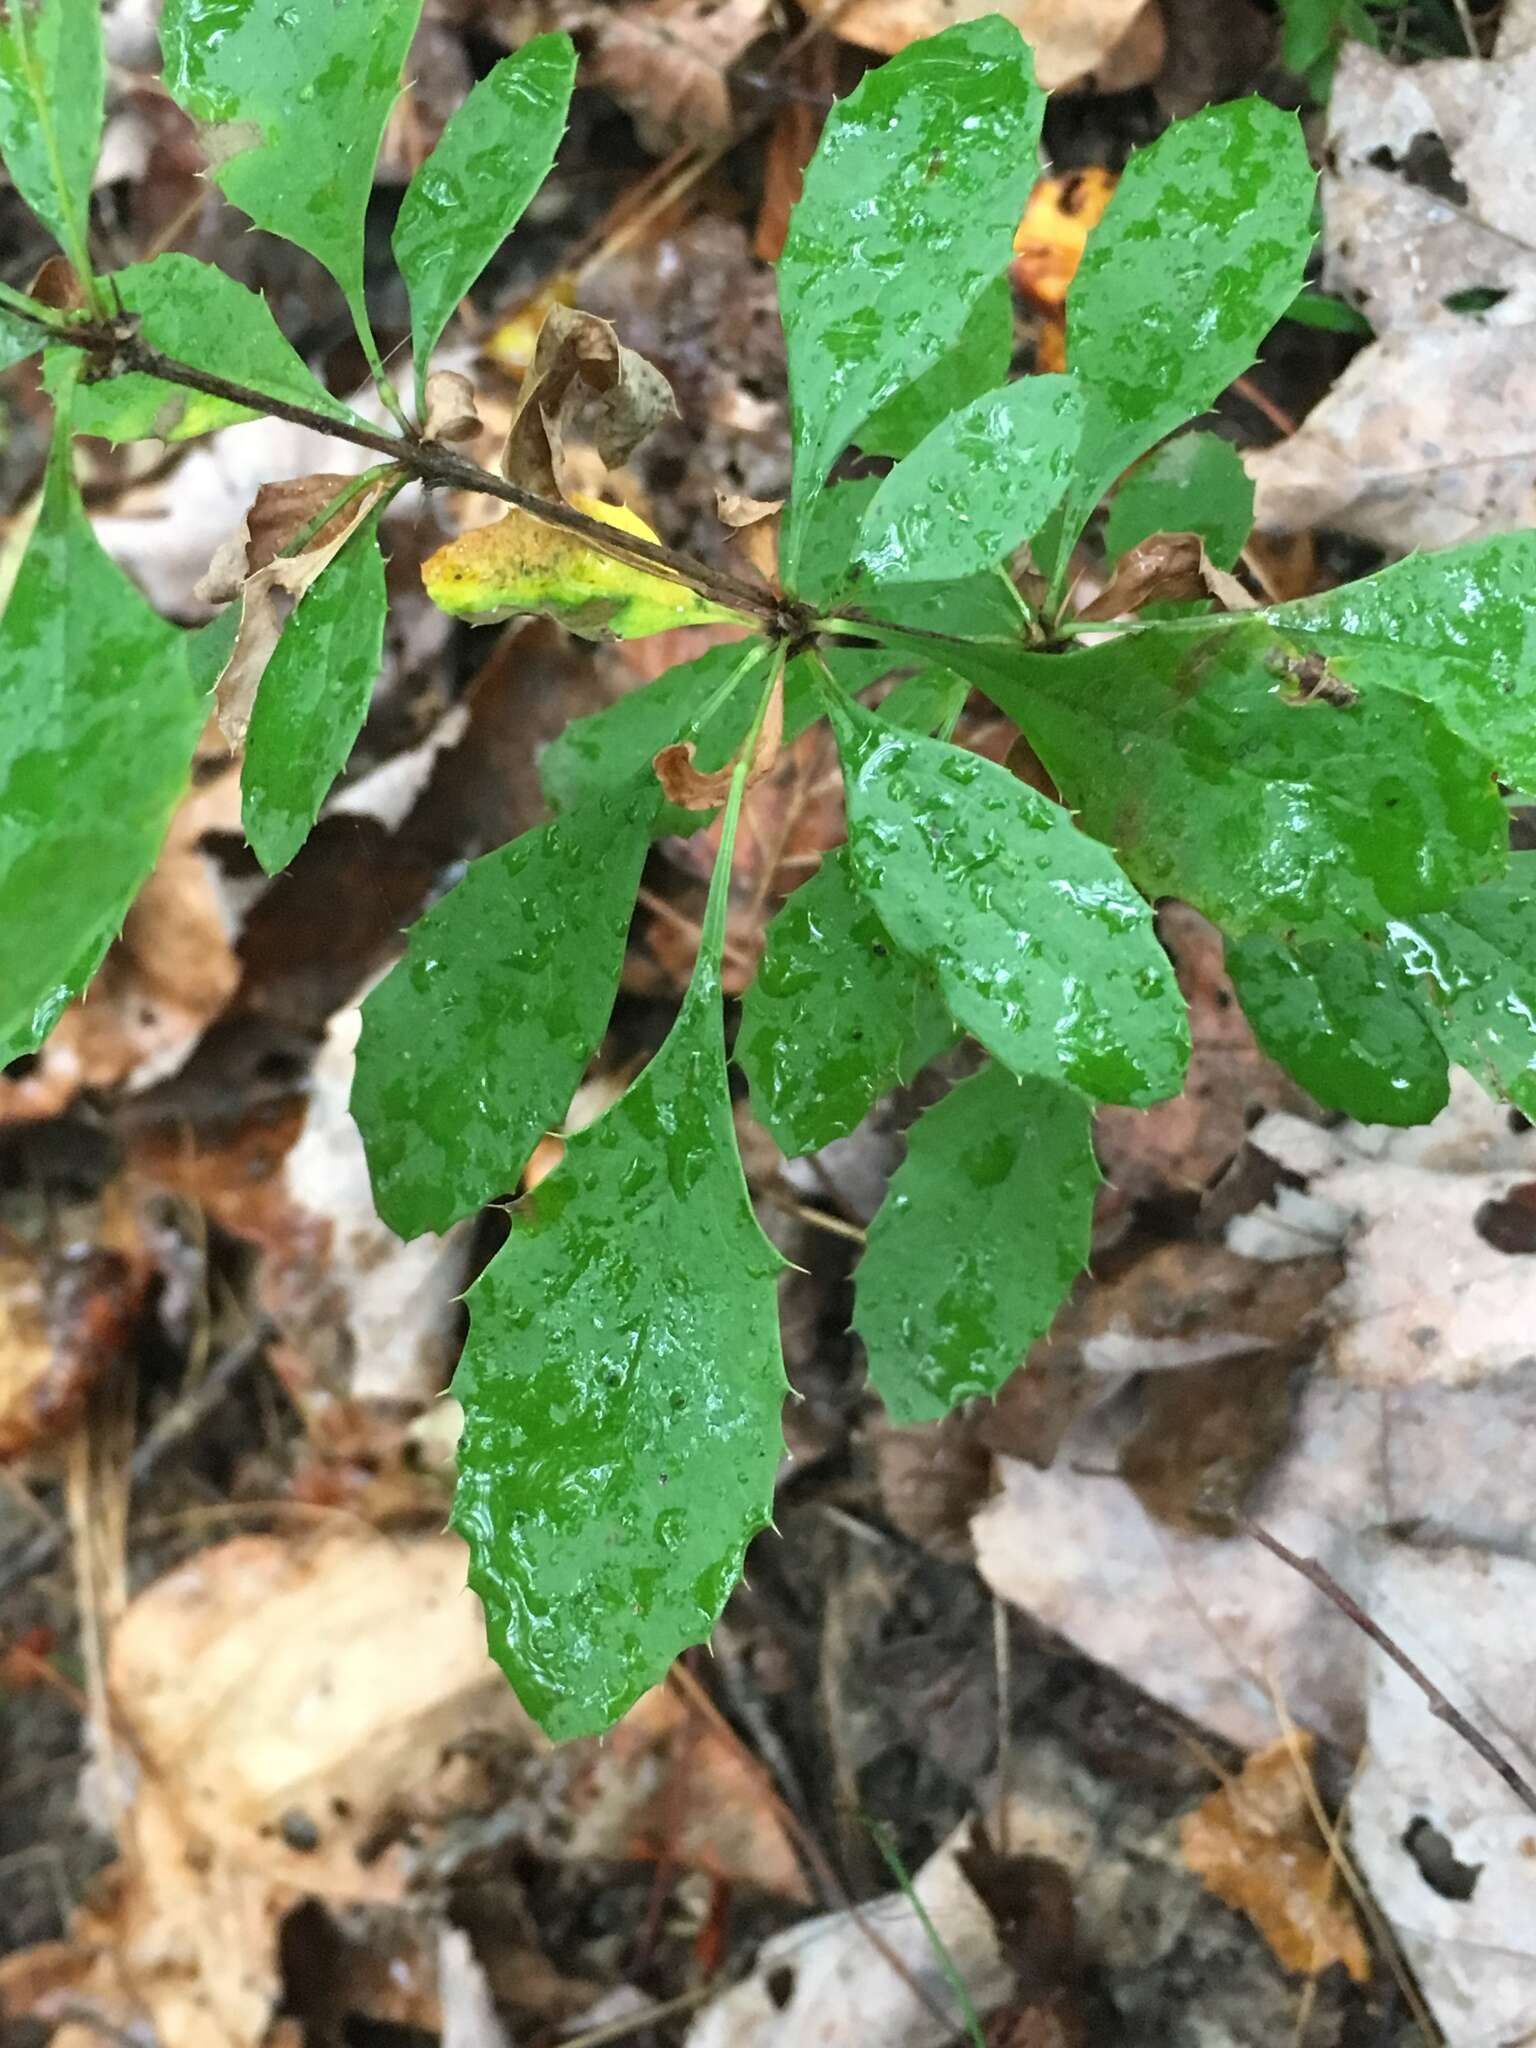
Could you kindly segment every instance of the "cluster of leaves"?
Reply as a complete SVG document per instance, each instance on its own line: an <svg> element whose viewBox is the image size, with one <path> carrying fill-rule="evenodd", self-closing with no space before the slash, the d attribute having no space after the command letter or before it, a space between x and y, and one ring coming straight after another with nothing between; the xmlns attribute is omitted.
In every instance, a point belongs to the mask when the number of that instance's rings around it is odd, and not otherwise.
<svg viewBox="0 0 1536 2048"><path fill-rule="evenodd" d="M1407 563L1318 599L1224 613L1186 596L1105 629L1071 614L1072 553L1107 491L1116 549L1174 530L1230 566L1246 537L1252 498L1229 449L1186 424L1210 406L1297 296L1312 235L1313 179L1295 119L1252 99L1206 110L1135 155L1071 288L1067 374L1009 381L1011 237L1034 177L1043 100L1018 33L993 16L909 46L831 112L779 268L795 443L779 601L758 638L711 651L565 732L540 762L551 822L479 860L413 930L404 960L367 1001L354 1098L383 1215L404 1235L442 1229L514 1186L538 1137L559 1124L609 1016L648 843L699 823L652 764L681 748L725 820L695 978L661 1053L513 1214L510 1238L471 1293L457 1511L495 1653L531 1710L559 1736L605 1725L710 1628L771 1505L785 1387L773 1300L779 1259L756 1225L733 1140L720 969L732 848L745 785L774 741L828 718L844 769L849 835L775 917L734 1045L758 1113L791 1155L849 1133L882 1093L968 1033L987 1058L918 1121L856 1274L856 1320L875 1387L903 1421L994 1391L1049 1320L1086 1257L1096 1183L1092 1105L1156 1103L1181 1087L1188 1023L1152 905L1176 895L1222 927L1239 992L1261 1040L1325 1103L1379 1121L1432 1116L1454 1059L1536 1116L1536 855L1511 855L1506 795L1536 778L1536 538L1525 534ZM94 969L153 858L239 609L188 636L154 619L92 540L69 470L70 432L181 437L232 417L219 400L135 375L86 382L56 323L46 368L60 423L43 504L0 631L0 1052L29 1050ZM345 290L366 340L358 253L368 177L420 0L342 0L327 8L166 0L166 81L209 130L216 177L252 218L318 254ZM0 142L19 187L78 264L86 312L120 300L161 350L195 366L241 360L255 386L345 423L250 293L186 258L163 257L100 284L85 269L84 215L101 102L99 46L88 0L15 0L0 36ZM257 693L244 772L248 828L270 866L291 856L345 758L367 701L384 609L375 495L306 582ZM394 244L411 293L418 415L443 324L547 171L565 119L571 48L547 37L497 66L457 115L405 198ZM1014 720L1061 793L1059 803L948 738L973 687ZM458 583L457 611L498 615L539 602L516 512L517 577ZM593 577L640 576L634 631L666 622L648 574L593 555ZM11 358L50 336L13 296L0 329ZM1027 542L1036 568L1026 603L1006 566ZM853 480L832 480L850 448L884 459ZM569 617L578 549L549 604Z"/></svg>

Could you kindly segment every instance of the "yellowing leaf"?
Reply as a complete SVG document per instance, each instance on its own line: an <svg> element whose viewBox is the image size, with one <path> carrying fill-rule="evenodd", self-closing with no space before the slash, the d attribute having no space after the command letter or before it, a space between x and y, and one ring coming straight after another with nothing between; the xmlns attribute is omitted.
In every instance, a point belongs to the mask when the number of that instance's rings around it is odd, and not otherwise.
<svg viewBox="0 0 1536 2048"><path fill-rule="evenodd" d="M494 623L522 613L540 613L554 618L578 636L592 640L638 638L674 627L741 619L741 615L703 599L686 585L612 559L569 534L514 508L502 520L469 532L436 551L423 566L423 580L430 599L447 613L478 623ZM620 531L654 543L658 536L629 508L576 497L575 508Z"/></svg>

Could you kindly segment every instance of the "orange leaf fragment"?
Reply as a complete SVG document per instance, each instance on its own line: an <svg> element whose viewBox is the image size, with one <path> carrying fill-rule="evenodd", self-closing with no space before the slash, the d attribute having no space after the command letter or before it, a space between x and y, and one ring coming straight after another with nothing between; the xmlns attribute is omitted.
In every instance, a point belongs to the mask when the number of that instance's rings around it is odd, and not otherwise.
<svg viewBox="0 0 1536 2048"><path fill-rule="evenodd" d="M1314 1976L1334 1963L1342 1964L1353 1981L1364 1984L1370 1976L1370 1962L1358 1923L1347 1899L1336 1897L1337 1870L1313 1820L1303 1773L1310 1774L1316 1739L1304 1732L1292 1743L1282 1738L1249 1758L1238 1778L1226 1784L1180 1821L1180 1842L1185 1863L1212 1894L1250 1919L1286 1971Z"/></svg>
<svg viewBox="0 0 1536 2048"><path fill-rule="evenodd" d="M1116 174L1100 166L1090 166L1043 179L1034 188L1014 238L1015 259L1011 269L1015 284L1043 317L1043 329L1037 351L1037 370L1059 372L1065 369L1065 301L1090 233L1102 217L1117 185Z"/></svg>

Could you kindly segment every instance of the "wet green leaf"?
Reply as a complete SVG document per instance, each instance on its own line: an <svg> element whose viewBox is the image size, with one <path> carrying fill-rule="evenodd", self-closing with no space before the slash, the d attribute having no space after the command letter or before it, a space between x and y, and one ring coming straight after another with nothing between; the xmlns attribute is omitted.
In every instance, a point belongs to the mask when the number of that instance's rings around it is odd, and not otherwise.
<svg viewBox="0 0 1536 2048"><path fill-rule="evenodd" d="M1346 679L1357 673L1434 705L1444 720L1522 788L1536 787L1536 534L1527 531L1492 537L1454 550L1413 556L1365 580L1273 609L1265 615L1297 645L1321 652Z"/></svg>
<svg viewBox="0 0 1536 2048"><path fill-rule="evenodd" d="M1404 987L1384 944L1366 939L1314 942L1293 948L1262 935L1228 942L1227 965L1245 1013L1263 1049L1290 1072L1320 1104L1371 1123L1410 1125L1429 1121L1446 1104L1449 1091L1446 1056L1420 1005Z"/></svg>
<svg viewBox="0 0 1536 2048"><path fill-rule="evenodd" d="M105 69L99 0L10 0L6 19L0 22L0 154L20 195L61 244L79 274L90 276L87 240L91 188L103 131Z"/></svg>
<svg viewBox="0 0 1536 2048"><path fill-rule="evenodd" d="M1101 494L1134 459L1207 406L1253 361L1260 343L1300 290L1311 240L1315 180L1297 118L1257 98L1216 105L1173 125L1157 141L1133 155L1103 219L1091 236L1069 291L1067 360L1083 387L1086 411L1075 481L1043 549L1062 564Z"/></svg>
<svg viewBox="0 0 1536 2048"><path fill-rule="evenodd" d="M160 849L171 811L183 790L207 707L190 682L180 632L157 616L93 538L70 471L68 416L60 413L41 506L0 624L0 1062L34 1049L94 971Z"/></svg>
<svg viewBox="0 0 1536 2048"><path fill-rule="evenodd" d="M1230 932L1306 937L1380 928L1392 917L1444 906L1469 886L1502 871L1508 837L1503 809L1487 765L1426 706L1391 689L1363 688L1353 700L1337 701L1297 650L1261 620L1245 619L1202 628L1141 632L1065 657L1014 657L1011 682L994 668L974 678L1023 729L1085 828L1112 846L1146 895L1179 895Z"/></svg>
<svg viewBox="0 0 1536 2048"><path fill-rule="evenodd" d="M418 414L425 414L424 384L429 360L446 324L545 180L564 132L575 73L575 51L568 35L549 33L501 60L474 88L448 124L436 147L416 171L400 208L393 236L393 251L410 293Z"/></svg>
<svg viewBox="0 0 1536 2048"><path fill-rule="evenodd" d="M725 869L717 870L700 963L680 1017L659 1054L607 1115L569 1141L563 1162L514 1213L509 1240L470 1294L471 1331L453 1388L465 1411L454 1522L471 1547L470 1581L486 1608L490 1648L530 1712L559 1739L604 1728L662 1675L682 1649L707 1637L740 1570L747 1542L768 1521L782 1441L780 1410L786 1387L779 1348L774 1279L783 1262L756 1225L737 1155L725 1068L718 955L725 910Z"/></svg>
<svg viewBox="0 0 1536 2048"><path fill-rule="evenodd" d="M856 1274L855 1328L868 1349L870 1377L895 1422L910 1423L940 1417L966 1398L994 1394L1049 1324L1089 1254L1095 1191L1100 1179L1093 1148L1091 1107L1079 1094L1044 1079L1021 1079L992 1063L923 1113L909 1134L907 1158L892 1179Z"/></svg>
<svg viewBox="0 0 1536 2048"><path fill-rule="evenodd" d="M877 1099L955 1041L956 1029L929 974L895 946L853 878L846 846L828 853L813 876L793 892L769 925L761 964L744 998L734 1057L751 1084L754 1110L789 1157L815 1151L852 1131Z"/></svg>
<svg viewBox="0 0 1536 2048"><path fill-rule="evenodd" d="M978 399L937 426L878 486L860 527L859 554L863 567L880 585L956 579L991 571L1037 530L1065 491L1082 424L1081 400L1071 377L1029 377Z"/></svg>
<svg viewBox="0 0 1536 2048"><path fill-rule="evenodd" d="M231 201L262 227L308 250L334 276L363 326L363 227L380 140L401 86L402 69L421 10L420 0L166 0L160 27L166 87L199 126L212 175Z"/></svg>
<svg viewBox="0 0 1536 2048"><path fill-rule="evenodd" d="M1468 892L1446 911L1405 920L1388 928L1388 946L1406 985L1414 990L1452 1062L1470 1071L1492 1094L1504 1096L1536 1121L1536 852L1513 855L1506 876Z"/></svg>
<svg viewBox="0 0 1536 2048"><path fill-rule="evenodd" d="M896 685L878 706L879 715L888 722L905 730L949 738L969 696L969 686L963 678L946 669L930 667L919 670Z"/></svg>
<svg viewBox="0 0 1536 2048"><path fill-rule="evenodd" d="M4 304L0 302L0 370L6 369L36 353L41 349L46 338L42 329L28 321L11 314Z"/></svg>
<svg viewBox="0 0 1536 2048"><path fill-rule="evenodd" d="M1016 1074L1063 1080L1100 1100L1145 1104L1178 1092L1188 1051L1187 1021L1172 969L1155 935L1149 906L1127 882L1106 850L1076 830L1066 812L985 759L942 742L902 733L855 705L839 702L833 711L847 790L851 857L857 880L897 946L932 970L953 1016Z"/></svg>
<svg viewBox="0 0 1536 2048"><path fill-rule="evenodd" d="M979 297L1006 270L1013 235L1033 181L1043 103L1027 48L1014 27L993 16L952 27L905 50L865 76L854 93L833 108L794 211L779 271L795 443L792 496L784 533L784 574L796 588L808 518L834 459L870 417L955 346Z"/></svg>
<svg viewBox="0 0 1536 2048"><path fill-rule="evenodd" d="M343 421L352 418L348 408L324 389L282 335L264 299L216 269L185 254L171 252L113 274L111 281L127 311L140 314L142 340L163 353L210 373L230 377L275 398ZM152 437L176 443L259 415L251 409L140 374L131 373L79 386L74 407L75 430L120 442ZM45 369L45 382L52 391L74 372L76 351L51 350Z"/></svg>
<svg viewBox="0 0 1536 2048"><path fill-rule="evenodd" d="M905 457L940 423L961 408L1005 383L1010 371L1014 338L1013 291L1006 273L981 290L955 346L905 388L884 403L858 430L855 441L866 454Z"/></svg>
<svg viewBox="0 0 1536 2048"><path fill-rule="evenodd" d="M342 771L365 718L381 662L388 601L376 510L363 521L298 602L261 677L249 725L242 775L242 825L260 864L271 875L283 869L302 846L337 775Z"/></svg>
<svg viewBox="0 0 1536 2048"><path fill-rule="evenodd" d="M561 1123L611 1011L659 788L650 777L622 791L592 795L553 821L472 862L460 882L414 926L404 958L365 1002L352 1105L366 1148L379 1213L403 1237L439 1230L514 1187L538 1138Z"/></svg>
<svg viewBox="0 0 1536 2048"><path fill-rule="evenodd" d="M1254 487L1233 444L1211 432L1189 432L1165 443L1129 473L1114 495L1105 529L1105 553L1111 562L1155 533L1194 532L1201 537L1211 561L1221 570L1233 568L1253 526Z"/></svg>
<svg viewBox="0 0 1536 2048"><path fill-rule="evenodd" d="M856 558L861 527L882 480L871 477L833 486L822 493L808 519L797 593L808 602L832 612L854 607L893 625L952 636L1022 645L1023 605L1004 577L992 572L945 581L881 582ZM933 658L935 647L913 647L919 658Z"/></svg>

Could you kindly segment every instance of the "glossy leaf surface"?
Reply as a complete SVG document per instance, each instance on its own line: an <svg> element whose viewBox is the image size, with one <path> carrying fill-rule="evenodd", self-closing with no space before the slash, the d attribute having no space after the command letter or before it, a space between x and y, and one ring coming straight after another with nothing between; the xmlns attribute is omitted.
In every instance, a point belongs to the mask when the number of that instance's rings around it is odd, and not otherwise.
<svg viewBox="0 0 1536 2048"><path fill-rule="evenodd" d="M894 945L854 878L845 846L827 853L815 874L792 893L770 924L758 972L745 994L734 1056L751 1083L754 1111L790 1157L817 1150L854 1129L877 1099L954 1041L957 1031L929 974Z"/></svg>
<svg viewBox="0 0 1536 2048"><path fill-rule="evenodd" d="M356 310L362 306L364 221L380 139L401 86L402 72L423 0L168 0L160 22L165 84L175 99L198 124L213 176L230 200L261 226L310 252L331 272Z"/></svg>
<svg viewBox="0 0 1536 2048"><path fill-rule="evenodd" d="M1227 965L1245 1013L1263 1049L1289 1071L1320 1104L1373 1124L1410 1125L1429 1121L1449 1100L1447 1058L1418 1001L1406 990L1384 945L1364 939L1314 942L1294 948L1260 935L1227 944Z"/></svg>
<svg viewBox="0 0 1536 2048"><path fill-rule="evenodd" d="M1244 620L1193 631L1147 631L1063 658L1015 658L1011 684L995 672L975 679L1021 727L1088 830L1115 847L1127 870L1149 896L1178 895L1232 933L1323 936L1382 927L1388 918L1448 904L1465 888L1502 870L1507 834L1502 804L1485 763L1426 706L1389 689L1362 690L1351 702L1316 693L1318 677L1263 621Z"/></svg>
<svg viewBox="0 0 1536 2048"><path fill-rule="evenodd" d="M1388 945L1404 981L1418 996L1450 1059L1476 1076L1491 1093L1504 1096L1536 1121L1536 853L1515 854L1505 877L1471 891L1445 911L1395 923L1388 931Z"/></svg>
<svg viewBox="0 0 1536 2048"><path fill-rule="evenodd" d="M1081 400L1072 378L1038 375L979 398L937 426L880 484L861 523L859 552L863 568L880 584L957 579L992 570L1039 528L1065 491L1082 424Z"/></svg>
<svg viewBox="0 0 1536 2048"><path fill-rule="evenodd" d="M1099 1172L1092 1145L1092 1109L1083 1097L1048 1080L1019 1079L994 1062L925 1111L909 1133L907 1157L891 1181L856 1273L854 1325L868 1351L870 1376L894 1422L909 1423L938 1418L967 1398L994 1394L1046 1328L1087 1260Z"/></svg>
<svg viewBox="0 0 1536 2048"><path fill-rule="evenodd" d="M1187 1021L1168 958L1156 939L1149 906L1130 886L1107 851L1075 829L1068 814L993 763L940 741L904 734L856 706L840 703L833 709L847 790L850 850L856 878L895 943L933 971L953 1017L1016 1074L1063 1080L1100 1100L1145 1104L1178 1092L1188 1051Z"/></svg>
<svg viewBox="0 0 1536 2048"><path fill-rule="evenodd" d="M405 956L365 1002L352 1107L365 1143L379 1213L402 1237L437 1230L514 1189L537 1139L561 1123L590 1056L607 1028L659 789L651 778L617 794L594 796L553 821L472 862L461 881L414 926Z"/></svg>
<svg viewBox="0 0 1536 2048"><path fill-rule="evenodd" d="M192 689L179 631L159 618L95 541L70 472L67 419L60 419L38 516L0 622L0 1063L36 1048L68 1000L89 980L154 862L206 716L206 701Z"/></svg>
<svg viewBox="0 0 1536 2048"><path fill-rule="evenodd" d="M859 429L855 440L865 453L904 458L948 416L1005 383L1011 365L1014 337L1013 294L1008 276L1000 275L980 292L955 346L905 388L884 403Z"/></svg>
<svg viewBox="0 0 1536 2048"><path fill-rule="evenodd" d="M1194 532L1200 536L1211 560L1219 569L1232 569L1253 527L1254 488L1235 446L1215 433L1189 432L1166 442L1129 473L1113 497L1105 529L1105 553L1110 562L1155 533Z"/></svg>
<svg viewBox="0 0 1536 2048"><path fill-rule="evenodd" d="M797 589L806 601L834 612L852 607L898 626L1022 646L1023 606L1003 577L991 572L947 581L881 582L857 557L861 527L882 480L871 477L835 485L824 491L809 515ZM934 647L912 643L914 658L932 660Z"/></svg>
<svg viewBox="0 0 1536 2048"><path fill-rule="evenodd" d="M787 1388L780 1355L774 1280L783 1262L756 1225L737 1155L725 1069L718 965L706 942L691 990L664 1048L611 1111L569 1141L563 1162L514 1213L509 1240L470 1293L471 1332L452 1388L465 1409L454 1522L471 1547L470 1581L485 1606L490 1647L528 1710L560 1739L604 1728L658 1679L682 1649L707 1637L739 1572L748 1540L768 1521L782 1441L780 1409Z"/></svg>
<svg viewBox="0 0 1536 2048"><path fill-rule="evenodd" d="M1359 663L1372 680L1432 703L1446 722L1523 789L1536 788L1536 534L1521 531L1441 552L1415 555L1357 583L1273 609L1267 616L1297 644L1322 652L1342 675L1351 677Z"/></svg>
<svg viewBox="0 0 1536 2048"><path fill-rule="evenodd" d="M105 63L102 38L100 0L12 0L0 25L0 151L17 191L64 248L77 270L89 269L86 243L91 190L104 122Z"/></svg>
<svg viewBox="0 0 1536 2048"><path fill-rule="evenodd" d="M1313 176L1298 120L1261 100L1251 98L1219 105L1175 123L1158 140L1133 155L1099 226L1092 234L1069 291L1067 361L1083 385L1086 413L1076 477L1055 530L1056 559L1063 560L1103 491L1138 455L1211 404L1228 383L1250 365L1263 338L1296 296L1312 240Z"/></svg>
<svg viewBox="0 0 1536 2048"><path fill-rule="evenodd" d="M792 218L778 273L788 361L794 441L793 486L784 537L784 574L793 587L801 558L806 521L833 461L882 404L909 386L956 344L981 293L1006 269L1014 232L1032 184L1043 103L1027 48L1014 28L993 15L918 41L866 76L855 91L832 109Z"/></svg>
<svg viewBox="0 0 1536 2048"><path fill-rule="evenodd" d="M318 382L282 335L263 297L212 267L184 254L171 252L113 274L111 281L126 310L141 315L141 336L149 345L196 368L241 382L277 399L346 421L351 412ZM259 416L251 409L140 374L130 373L78 387L74 403L75 430L122 442L151 437L176 442ZM55 350L46 364L45 380L52 391L73 374L75 351Z"/></svg>
<svg viewBox="0 0 1536 2048"><path fill-rule="evenodd" d="M410 295L418 413L424 412L424 384L429 359L448 321L547 177L565 128L575 69L575 49L566 34L542 35L500 61L475 86L449 122L435 148L417 170L403 200L393 233L393 250Z"/></svg>
<svg viewBox="0 0 1536 2048"><path fill-rule="evenodd" d="M262 675L250 719L241 778L243 828L256 857L269 875L283 869L303 844L362 727L381 664L388 601L376 511L367 517L299 600Z"/></svg>

